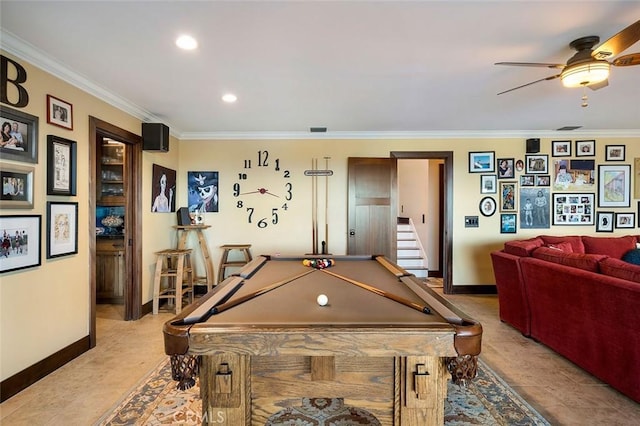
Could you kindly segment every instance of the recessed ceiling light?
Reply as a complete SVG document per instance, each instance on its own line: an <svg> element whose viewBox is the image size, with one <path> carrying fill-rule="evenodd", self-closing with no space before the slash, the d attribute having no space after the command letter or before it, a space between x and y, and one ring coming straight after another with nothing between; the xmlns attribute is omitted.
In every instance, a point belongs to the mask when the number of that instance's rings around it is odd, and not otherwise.
<svg viewBox="0 0 640 426"><path fill-rule="evenodd" d="M180 48L186 50L193 50L197 48L198 46L196 39L188 35L182 35L176 39L176 45Z"/></svg>
<svg viewBox="0 0 640 426"><path fill-rule="evenodd" d="M223 94L222 99L223 101L229 103L233 103L237 101L237 96L231 93L228 93L224 95Z"/></svg>

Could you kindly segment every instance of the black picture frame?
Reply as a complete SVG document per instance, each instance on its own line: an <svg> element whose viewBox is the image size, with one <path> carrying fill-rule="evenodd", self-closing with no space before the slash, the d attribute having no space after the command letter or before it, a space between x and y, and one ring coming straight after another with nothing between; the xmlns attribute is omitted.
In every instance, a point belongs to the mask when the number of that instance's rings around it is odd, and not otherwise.
<svg viewBox="0 0 640 426"><path fill-rule="evenodd" d="M0 250L0 274L13 271L40 266L41 264L41 215L18 215L6 216L4 215L0 217L0 229L2 233L2 247ZM19 243L16 243L16 231L20 237ZM8 238L8 246L4 238Z"/></svg>
<svg viewBox="0 0 640 426"><path fill-rule="evenodd" d="M615 229L630 229L635 228L636 223L635 216L636 216L635 212L615 212Z"/></svg>
<svg viewBox="0 0 640 426"><path fill-rule="evenodd" d="M557 140L552 142L552 157L571 157L572 153L571 151L572 144L571 140Z"/></svg>
<svg viewBox="0 0 640 426"><path fill-rule="evenodd" d="M34 205L33 191L34 189L34 167L29 166L25 166L9 163L0 162L0 183L1 187L0 196L0 208L5 209L11 208L14 209L33 209Z"/></svg>
<svg viewBox="0 0 640 426"><path fill-rule="evenodd" d="M594 225L594 219L596 215L595 210L595 193L553 193L553 209L552 213L553 221L553 225L583 226Z"/></svg>
<svg viewBox="0 0 640 426"><path fill-rule="evenodd" d="M596 214L596 232L614 232L614 212L610 211L598 211Z"/></svg>
<svg viewBox="0 0 640 426"><path fill-rule="evenodd" d="M605 145L605 161L625 161L625 151L626 145Z"/></svg>
<svg viewBox="0 0 640 426"><path fill-rule="evenodd" d="M493 216L497 209L497 204L494 198L488 196L481 199L479 205L479 209L482 215L486 217Z"/></svg>
<svg viewBox="0 0 640 426"><path fill-rule="evenodd" d="M47 202L47 236L46 257L47 259L60 257L78 253L78 202Z"/></svg>
<svg viewBox="0 0 640 426"><path fill-rule="evenodd" d="M512 234L517 232L517 215L512 213L505 214L500 214L500 234Z"/></svg>
<svg viewBox="0 0 640 426"><path fill-rule="evenodd" d="M482 152L469 152L469 163L468 168L469 173L495 173L495 151L484 151Z"/></svg>
<svg viewBox="0 0 640 426"><path fill-rule="evenodd" d="M498 158L497 163L498 179L513 179L515 175L515 163L514 158Z"/></svg>
<svg viewBox="0 0 640 426"><path fill-rule="evenodd" d="M525 155L525 174L548 174L548 155L542 154L532 154L530 155Z"/></svg>
<svg viewBox="0 0 640 426"><path fill-rule="evenodd" d="M70 140L54 135L47 135L47 195L51 195L76 196L77 151L77 145L75 141Z"/></svg>
<svg viewBox="0 0 640 426"><path fill-rule="evenodd" d="M15 122L17 126L17 131L22 139L22 144L16 143L9 145L0 146L0 159L32 163L38 163L38 130L39 118L30 114L1 105L0 106L0 122L3 126L7 123L13 128Z"/></svg>
<svg viewBox="0 0 640 426"><path fill-rule="evenodd" d="M494 174L489 174L487 175L481 175L481 180L480 178L481 185L480 194L493 194L497 193L497 176Z"/></svg>
<svg viewBox="0 0 640 426"><path fill-rule="evenodd" d="M631 207L631 165L627 164L620 164L602 165L598 165L598 207Z"/></svg>
<svg viewBox="0 0 640 426"><path fill-rule="evenodd" d="M596 142L595 140L575 140L575 157L595 156Z"/></svg>
<svg viewBox="0 0 640 426"><path fill-rule="evenodd" d="M73 130L73 105L52 95L47 94L47 123L70 130Z"/></svg>

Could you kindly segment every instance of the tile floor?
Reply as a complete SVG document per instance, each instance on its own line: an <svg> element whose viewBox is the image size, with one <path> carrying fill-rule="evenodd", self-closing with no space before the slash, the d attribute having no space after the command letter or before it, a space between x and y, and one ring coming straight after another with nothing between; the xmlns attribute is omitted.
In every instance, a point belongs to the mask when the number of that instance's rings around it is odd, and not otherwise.
<svg viewBox="0 0 640 426"><path fill-rule="evenodd" d="M161 313L157 316L148 315L135 322L122 322L122 310L116 306L101 305L98 310L97 328L98 338L96 347L0 405L0 424L13 426L26 425L32 426L47 425L85 426L93 424L164 358L162 332L162 324L173 316L168 313ZM482 323L484 330L482 359L554 425L640 425L640 405L609 387L542 345L524 337L517 331L499 321L497 295L449 295L450 300Z"/></svg>

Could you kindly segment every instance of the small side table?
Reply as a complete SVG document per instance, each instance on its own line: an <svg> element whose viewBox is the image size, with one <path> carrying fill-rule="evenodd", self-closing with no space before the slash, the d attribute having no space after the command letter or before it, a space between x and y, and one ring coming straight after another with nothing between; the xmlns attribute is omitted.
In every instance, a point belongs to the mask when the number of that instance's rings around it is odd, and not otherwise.
<svg viewBox="0 0 640 426"><path fill-rule="evenodd" d="M194 284L200 285L205 284L207 288L207 292L210 291L215 284L215 278L213 265L212 265L207 243L203 230L210 228L210 225L178 225L173 227L177 229L179 238L178 241L178 249L186 249L187 242L189 234L194 230L198 239L200 250L202 256L205 269L205 276L194 276Z"/></svg>

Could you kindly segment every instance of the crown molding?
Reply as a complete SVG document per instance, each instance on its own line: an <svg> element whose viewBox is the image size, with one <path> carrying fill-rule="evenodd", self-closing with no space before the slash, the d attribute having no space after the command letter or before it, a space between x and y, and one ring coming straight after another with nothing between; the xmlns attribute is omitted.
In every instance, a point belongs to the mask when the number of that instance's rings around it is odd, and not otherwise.
<svg viewBox="0 0 640 426"><path fill-rule="evenodd" d="M571 131L501 130L437 131L424 131L336 132L317 133L303 132L182 132L175 126L156 116L149 111L91 81L86 77L72 70L46 53L2 28L0 28L0 48L9 53L26 61L52 75L145 122L163 122L169 126L172 135L181 140L290 140L335 139L401 140L414 139L473 139L548 138L570 139L603 137L612 138L640 138L640 129L624 129L614 130L610 129L592 130L579 129Z"/></svg>

